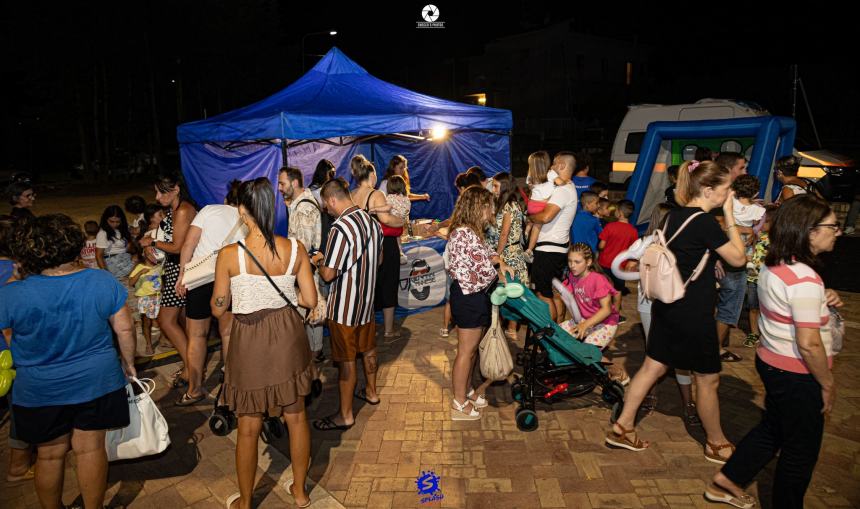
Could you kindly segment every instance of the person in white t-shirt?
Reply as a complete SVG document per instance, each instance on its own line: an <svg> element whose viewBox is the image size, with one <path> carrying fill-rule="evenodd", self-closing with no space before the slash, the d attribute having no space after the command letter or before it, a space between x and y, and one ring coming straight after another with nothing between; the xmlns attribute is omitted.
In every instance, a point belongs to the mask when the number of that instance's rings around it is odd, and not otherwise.
<svg viewBox="0 0 860 509"><path fill-rule="evenodd" d="M195 404L205 398L206 394L202 386L202 379L207 349L207 338L212 317L210 303L215 281L187 291L184 283L185 267L188 262L200 259L228 245L244 239L247 232L240 220L238 209L238 191L241 181L235 180L230 183L224 205L209 205L200 210L194 218L182 246L180 257L180 272L176 285L177 295L186 297L186 334L188 338L187 360L188 364L189 384L186 393L176 402L176 406L187 406ZM232 314L228 310L219 319L219 329L222 341L222 358L226 360L230 330L232 323Z"/></svg>
<svg viewBox="0 0 860 509"><path fill-rule="evenodd" d="M545 151L538 151L529 155L528 160L529 165L527 178L527 182L530 186L531 190L527 205L527 211L528 215L537 214L543 211L555 188L566 183L558 177L558 173L552 169L549 154ZM525 251L525 258L528 263L533 262L533 252L537 242L542 225L530 223L525 232L528 241L528 245Z"/></svg>
<svg viewBox="0 0 860 509"><path fill-rule="evenodd" d="M541 299L548 304L553 321L565 310L560 299L554 299L552 284L554 278L561 279L567 263L570 230L577 208L577 192L570 182L576 163L574 153L565 151L557 154L554 159L552 168L562 180L568 183L555 188L543 211L529 216L533 223L542 225L535 247L534 258L530 274L536 292Z"/></svg>

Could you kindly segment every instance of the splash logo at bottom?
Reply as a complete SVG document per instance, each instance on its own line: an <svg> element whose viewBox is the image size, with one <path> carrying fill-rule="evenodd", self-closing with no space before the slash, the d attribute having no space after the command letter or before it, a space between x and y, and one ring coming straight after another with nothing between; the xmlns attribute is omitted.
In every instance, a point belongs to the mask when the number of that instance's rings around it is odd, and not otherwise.
<svg viewBox="0 0 860 509"><path fill-rule="evenodd" d="M422 504L442 500L443 496L439 487L440 477L436 475L433 471L428 472L422 471L420 476L416 480L417 489L419 495L430 495L423 497L420 501Z"/></svg>

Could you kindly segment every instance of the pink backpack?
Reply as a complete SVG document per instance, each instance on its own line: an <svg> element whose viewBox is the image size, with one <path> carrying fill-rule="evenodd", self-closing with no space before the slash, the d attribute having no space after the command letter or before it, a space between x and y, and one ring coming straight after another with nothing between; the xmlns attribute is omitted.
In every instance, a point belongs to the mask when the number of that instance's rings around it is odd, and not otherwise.
<svg viewBox="0 0 860 509"><path fill-rule="evenodd" d="M667 242L661 229L654 230L652 242L646 249L639 262L639 266L641 286L645 297L649 299L655 299L665 303L672 303L684 297L686 286L692 281L696 280L705 266L709 257L707 249L700 262L686 281L682 281L676 262L676 258L668 246L694 218L704 212L698 212L691 215L680 227Z"/></svg>

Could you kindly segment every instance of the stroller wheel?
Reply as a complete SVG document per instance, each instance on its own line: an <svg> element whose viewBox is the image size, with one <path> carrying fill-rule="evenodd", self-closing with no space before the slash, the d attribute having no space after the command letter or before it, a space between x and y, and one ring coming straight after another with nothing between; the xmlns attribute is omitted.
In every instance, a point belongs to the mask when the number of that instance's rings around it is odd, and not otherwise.
<svg viewBox="0 0 860 509"><path fill-rule="evenodd" d="M539 423L537 415L533 410L522 408L516 412L515 418L517 426L520 431L529 432L536 430Z"/></svg>
<svg viewBox="0 0 860 509"><path fill-rule="evenodd" d="M217 436L227 436L235 427L236 423L236 419L235 415L224 407L218 407L213 413L209 420L209 426L211 431Z"/></svg>
<svg viewBox="0 0 860 509"><path fill-rule="evenodd" d="M613 404L611 409L610 420L611 423L614 424L620 416L621 412L623 408L623 401L618 401Z"/></svg>
<svg viewBox="0 0 860 509"><path fill-rule="evenodd" d="M613 382L607 386L603 386L602 398L605 402L609 404L613 404L619 402L623 403L624 393L624 388L617 382Z"/></svg>

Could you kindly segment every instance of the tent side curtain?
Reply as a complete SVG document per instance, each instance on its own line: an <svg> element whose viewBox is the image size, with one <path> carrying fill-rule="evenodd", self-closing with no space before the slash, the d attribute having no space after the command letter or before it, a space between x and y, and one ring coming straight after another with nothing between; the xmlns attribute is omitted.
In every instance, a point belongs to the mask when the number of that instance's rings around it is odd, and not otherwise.
<svg viewBox="0 0 860 509"><path fill-rule="evenodd" d="M272 182L276 195L276 205L284 203L276 191L278 172L283 160L281 146L269 144L259 144L245 145L239 148L228 150L212 144L193 143L180 145L181 164L185 182L192 197L200 207L212 204L223 204L230 182L237 179L243 181L250 180L260 177L266 177ZM286 236L286 212L283 206L276 206L276 233Z"/></svg>
<svg viewBox="0 0 860 509"><path fill-rule="evenodd" d="M508 170L510 162L510 148L508 135L469 131L452 133L445 140L416 142L387 138L381 138L366 142L343 146L312 142L288 148L286 163L282 157L281 147L270 145L249 145L233 150L225 150L212 144L196 143L182 144L180 150L183 170L190 191L199 204L222 203L227 184L234 179L246 180L262 176L268 177L276 190L277 172L283 164L300 169L305 177L305 185L310 184L317 163L322 159L328 159L335 164L338 176L344 178L354 186L349 170L349 161L355 154L362 154L376 165L378 179L382 179L390 159L397 154L405 156L408 160L412 193L427 193L432 196L430 202L413 202L412 218L432 218L443 219L449 217L456 199L454 180L457 174L473 166L479 166L489 175ZM283 207L278 207L279 226L282 226Z"/></svg>

